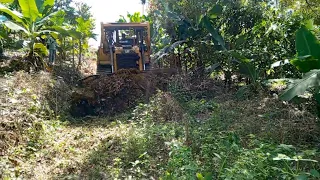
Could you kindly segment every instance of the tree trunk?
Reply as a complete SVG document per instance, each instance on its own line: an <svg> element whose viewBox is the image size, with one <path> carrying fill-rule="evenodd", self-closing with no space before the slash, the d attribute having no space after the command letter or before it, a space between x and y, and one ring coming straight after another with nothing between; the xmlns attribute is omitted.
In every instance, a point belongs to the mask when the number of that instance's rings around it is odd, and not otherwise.
<svg viewBox="0 0 320 180"><path fill-rule="evenodd" d="M182 71L182 59L180 51L180 47L179 50L177 57L177 67L180 74Z"/></svg>
<svg viewBox="0 0 320 180"><path fill-rule="evenodd" d="M82 55L82 42L83 41L79 40L79 58L78 65L78 69L81 69Z"/></svg>
<svg viewBox="0 0 320 180"><path fill-rule="evenodd" d="M72 59L73 67L77 66L75 64L75 49L74 40L72 37Z"/></svg>
<svg viewBox="0 0 320 180"><path fill-rule="evenodd" d="M66 57L66 49L65 51L66 47L66 39L64 36L63 41L63 48L64 46L63 55L63 59L65 62L67 58Z"/></svg>
<svg viewBox="0 0 320 180"><path fill-rule="evenodd" d="M199 56L199 51L197 51L196 69L198 77L201 78L203 78L204 74L205 66L204 68L204 63L202 57ZM206 48L202 46L204 45L200 45L202 50L203 49Z"/></svg>

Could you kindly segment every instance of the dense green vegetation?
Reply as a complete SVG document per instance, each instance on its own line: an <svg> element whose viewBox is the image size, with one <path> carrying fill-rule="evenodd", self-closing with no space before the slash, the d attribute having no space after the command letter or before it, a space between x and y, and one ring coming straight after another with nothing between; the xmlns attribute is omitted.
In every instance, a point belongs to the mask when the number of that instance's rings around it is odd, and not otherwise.
<svg viewBox="0 0 320 180"><path fill-rule="evenodd" d="M47 51L45 41L49 35L55 38L59 46L59 60L64 63L68 60L72 59L73 64L75 67L75 57L77 54L79 59L78 66L80 67L83 55L88 49L88 38L95 38L93 33L94 25L94 20L90 11L90 7L83 3L77 3L73 6L71 6L72 2L71 0L62 0L58 1L50 0L40 1L34 0L26 1L12 0L1 1L0 8L1 16L1 27L2 57L4 50L17 49L22 49L27 50L27 56L26 58L28 62L27 68L30 68L40 70L46 67L46 62L42 60L44 56L47 56Z"/></svg>
<svg viewBox="0 0 320 180"><path fill-rule="evenodd" d="M0 0L0 95L0 179L161 179L165 180L186 179L208 180L215 179L312 179L320 179L320 121L320 0L314 0L148 0L148 15L137 13L120 16L119 22L150 22L152 29L153 68L177 68L179 73L163 81L163 91L158 91L147 101L139 99L129 102L141 102L134 108L115 116L74 118L69 114L73 96L79 89L77 82L87 74L94 73L88 68L96 55L88 46L88 38L95 38L93 17L87 4L74 2L70 0ZM57 39L59 45L57 63L50 72L46 72L47 48L44 41L50 35ZM131 97L139 97L129 94L115 102Z"/></svg>

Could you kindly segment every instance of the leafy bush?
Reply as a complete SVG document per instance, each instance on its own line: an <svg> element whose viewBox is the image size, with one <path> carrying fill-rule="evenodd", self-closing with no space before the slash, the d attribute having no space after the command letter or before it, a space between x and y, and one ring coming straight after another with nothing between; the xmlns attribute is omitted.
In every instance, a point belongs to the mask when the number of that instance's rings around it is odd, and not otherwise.
<svg viewBox="0 0 320 180"><path fill-rule="evenodd" d="M277 145L270 143L261 141L253 135L247 136L245 145L241 144L242 139L235 134L231 133L218 133L212 129L206 131L209 127L205 126L203 127L199 126L192 131L198 131L198 134L194 134L195 144L189 148L178 143L174 143L171 147L170 158L167 165L166 172L163 176L163 179L193 179L197 176L198 179L203 179L206 175L208 179L277 179L282 178L287 179L303 177L316 178L320 176L318 170L319 166L318 161L319 152L315 150L309 150L301 151L290 145L281 144Z"/></svg>
<svg viewBox="0 0 320 180"><path fill-rule="evenodd" d="M174 141L172 142L168 142L167 145L170 146L170 154L166 169L165 175L161 178L165 180L182 179L194 179L196 174L198 170L197 164L193 157L192 153L190 148L185 146L178 142Z"/></svg>

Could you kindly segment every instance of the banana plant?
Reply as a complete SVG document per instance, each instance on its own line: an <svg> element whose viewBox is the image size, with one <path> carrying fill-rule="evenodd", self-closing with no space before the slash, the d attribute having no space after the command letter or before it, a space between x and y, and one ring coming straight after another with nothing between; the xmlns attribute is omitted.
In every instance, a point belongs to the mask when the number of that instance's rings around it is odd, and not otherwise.
<svg viewBox="0 0 320 180"><path fill-rule="evenodd" d="M302 79L297 80L297 82L291 85L280 97L282 100L289 101L295 97L304 94L307 90L311 88L315 90L313 96L317 101L320 105L320 42L312 32L307 27L303 26L297 31L296 36L296 43L297 57L291 61L291 65L292 63L297 69L303 73L305 73Z"/></svg>
<svg viewBox="0 0 320 180"><path fill-rule="evenodd" d="M80 68L81 67L82 55L84 49L86 49L88 44L87 42L89 38L93 38L94 40L96 37L96 33L95 35L92 31L93 26L94 27L93 23L93 19L86 20L82 17L76 18L77 26L76 30L79 41L79 57L78 68Z"/></svg>
<svg viewBox="0 0 320 180"><path fill-rule="evenodd" d="M223 38L220 34L218 29L212 24L214 24L213 22L221 15L223 11L223 7L219 4L216 4L210 8L204 15L201 15L199 24L198 25L199 27L203 27L209 32L212 37L214 42L216 42L221 46L223 50L227 50L225 47L225 43Z"/></svg>
<svg viewBox="0 0 320 180"><path fill-rule="evenodd" d="M158 16L167 18L170 22L173 22L177 27L178 32L173 32L179 34L179 37L177 41L170 43L164 47L154 56L157 61L163 57L169 54L170 51L177 47L181 44L185 43L188 41L192 40L193 42L198 41L203 31L205 31L213 42L218 45L221 46L222 50L226 50L225 45L224 39L220 34L218 29L214 25L214 21L222 14L223 8L220 4L215 4L210 8L202 15L198 19L200 20L196 24L192 24L190 20L183 16L170 10L168 3L164 1L160 1L160 2L164 8L164 14L157 10L153 13ZM173 41L172 37L170 41ZM202 41L199 43L203 43Z"/></svg>
<svg viewBox="0 0 320 180"><path fill-rule="evenodd" d="M0 0L0 11L9 19L0 23L14 31L20 31L24 32L29 49L28 59L33 61L36 55L35 49L43 51L47 48L41 43L37 42L39 37L44 34L50 34L55 37L59 34L55 31L49 30L46 25L49 20L55 13L50 13L51 10L54 4L54 0L18 0L19 5L22 11L20 12L7 8L3 3L11 2L8 0Z"/></svg>
<svg viewBox="0 0 320 180"><path fill-rule="evenodd" d="M14 2L14 0L0 0L0 3L10 3L10 4Z"/></svg>
<svg viewBox="0 0 320 180"><path fill-rule="evenodd" d="M149 17L145 15L141 15L140 12L136 12L132 14L128 13L127 14L127 18L126 18L122 15L120 15L120 19L117 21L120 23L128 23L126 22L135 23L139 23L143 22L150 21L150 18Z"/></svg>

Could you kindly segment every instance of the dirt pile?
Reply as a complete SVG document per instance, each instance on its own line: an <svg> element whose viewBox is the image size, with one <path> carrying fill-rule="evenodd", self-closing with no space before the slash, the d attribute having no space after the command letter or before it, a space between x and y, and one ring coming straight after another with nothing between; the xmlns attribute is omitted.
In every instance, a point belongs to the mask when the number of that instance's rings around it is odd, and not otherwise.
<svg viewBox="0 0 320 180"><path fill-rule="evenodd" d="M46 65L45 61L43 61L42 57L38 56L30 57L26 55L21 53L16 53L18 54L9 54L9 56L4 57L0 57L0 75L2 74L11 73L22 70L26 72L39 72L47 69L47 65Z"/></svg>
<svg viewBox="0 0 320 180"><path fill-rule="evenodd" d="M99 115L111 115L125 111L136 106L140 102L146 102L154 93L155 95L157 89L162 90L166 90L170 77L176 72L173 70L162 70L146 72L141 72L134 69L127 69L125 70L121 70L114 74L101 76L92 76L81 81L81 87L73 93L72 98L71 114L74 116Z"/></svg>

